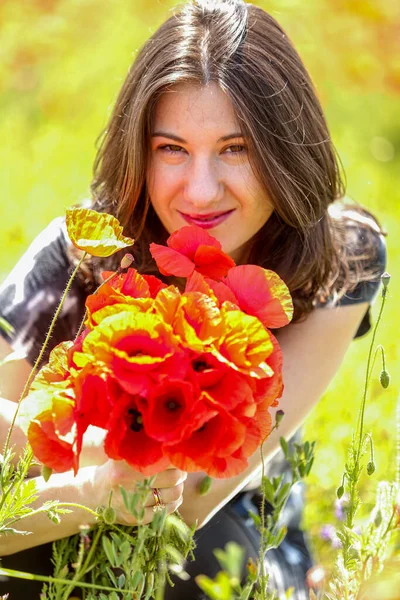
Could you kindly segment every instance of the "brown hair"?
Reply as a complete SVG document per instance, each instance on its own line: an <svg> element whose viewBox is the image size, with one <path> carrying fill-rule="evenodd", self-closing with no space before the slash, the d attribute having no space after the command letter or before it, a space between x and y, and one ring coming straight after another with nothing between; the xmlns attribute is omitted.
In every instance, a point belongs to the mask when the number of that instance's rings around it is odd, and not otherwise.
<svg viewBox="0 0 400 600"><path fill-rule="evenodd" d="M278 23L262 9L239 0L192 0L166 21L143 46L131 68L119 94L108 127L104 133L94 167L94 178L91 188L95 209L115 214L121 220L126 234L136 238L135 250L140 269L149 272L155 268L147 249L149 241L165 242L167 234L151 206L146 189L146 173L153 112L158 99L167 90L179 83L196 83L202 85L215 81L231 100L244 134L249 140L252 166L274 205L274 213L249 244L243 260L276 271L288 285L295 303L295 321L308 314L318 299L325 299L335 293L339 296L354 288L358 281L376 276L367 266L373 262L379 228L371 215L365 212L367 219L356 219L364 211L355 204L352 209L353 217L342 218L346 206L330 213L329 207L344 197L344 188L340 167L319 102L308 74L300 58ZM358 242L359 232L364 241L361 256ZM358 239L349 239L356 229Z"/></svg>

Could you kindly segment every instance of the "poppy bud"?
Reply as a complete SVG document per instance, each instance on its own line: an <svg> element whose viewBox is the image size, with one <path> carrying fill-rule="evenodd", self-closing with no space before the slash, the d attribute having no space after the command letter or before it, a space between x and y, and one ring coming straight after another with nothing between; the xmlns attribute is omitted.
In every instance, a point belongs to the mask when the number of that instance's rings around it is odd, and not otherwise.
<svg viewBox="0 0 400 600"><path fill-rule="evenodd" d="M282 410L278 410L276 413L275 417L275 421L276 427L278 427L284 417L284 411Z"/></svg>
<svg viewBox="0 0 400 600"><path fill-rule="evenodd" d="M120 264L120 268L123 269L125 269L129 268L134 261L134 258L132 254L128 253L122 257Z"/></svg>
<svg viewBox="0 0 400 600"><path fill-rule="evenodd" d="M381 386L385 389L389 386L390 381L390 377L389 373L385 370L382 370L379 378Z"/></svg>
<svg viewBox="0 0 400 600"><path fill-rule="evenodd" d="M213 479L207 475L200 481L199 491L200 495L206 495L209 491L211 487Z"/></svg>
<svg viewBox="0 0 400 600"><path fill-rule="evenodd" d="M383 286L386 289L388 287L391 277L389 273L385 272L384 272L381 277L381 279Z"/></svg>
<svg viewBox="0 0 400 600"><path fill-rule="evenodd" d="M337 494L338 499L341 499L344 493L344 487L342 484L337 490L336 494Z"/></svg>
<svg viewBox="0 0 400 600"><path fill-rule="evenodd" d="M52 473L52 468L43 465L41 471L42 476L46 483L49 480Z"/></svg>
<svg viewBox="0 0 400 600"><path fill-rule="evenodd" d="M375 527L379 527L381 525L382 521L382 514L380 510L379 509L375 517L374 522Z"/></svg>
<svg viewBox="0 0 400 600"><path fill-rule="evenodd" d="M367 471L368 475L372 475L375 471L375 465L373 461L369 461L367 465Z"/></svg>
<svg viewBox="0 0 400 600"><path fill-rule="evenodd" d="M116 517L116 511L115 509L111 507L106 507L108 508L105 508L102 514L103 519L105 523L110 525L115 523Z"/></svg>

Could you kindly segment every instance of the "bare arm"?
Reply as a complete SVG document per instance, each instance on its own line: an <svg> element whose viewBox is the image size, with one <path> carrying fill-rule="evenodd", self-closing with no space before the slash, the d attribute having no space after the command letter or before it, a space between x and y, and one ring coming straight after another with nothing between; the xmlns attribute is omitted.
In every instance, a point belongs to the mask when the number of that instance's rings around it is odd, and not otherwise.
<svg viewBox="0 0 400 600"><path fill-rule="evenodd" d="M94 466L83 466L75 478L72 472L60 474L53 474L47 484L41 476L34 477L38 492L38 500L32 505L32 509L39 509L45 501L56 500L62 503L72 503L84 505L94 512L97 505L107 505L110 490L114 490L112 506L117 510L117 523L136 524L134 518L126 512L119 490L120 486L133 491L137 482L143 480L143 476L124 462L108 459L101 446L105 431L93 427L85 439L86 444L82 453L83 462ZM44 513L40 512L11 524L15 529L32 532L29 536L18 535L0 536L0 556L9 555L25 549L78 533L81 524L94 525L96 516L85 510L73 508L73 512L62 516L60 524L54 525ZM16 402L22 390L31 367L24 361L15 361L0 371L0 388L11 395L12 400L0 398L0 427L1 443L4 443L17 406ZM159 488L168 513L175 511L182 501L183 483L187 475L174 467L158 474L153 485ZM13 430L11 441L14 446L18 455L26 444L26 437L17 425ZM144 522L150 522L153 516L152 506L154 501L151 495L146 500ZM5 357L12 349L0 338L0 352ZM38 469L30 475L38 475Z"/></svg>
<svg viewBox="0 0 400 600"><path fill-rule="evenodd" d="M273 417L276 410L284 410L285 416L278 431L273 432L263 446L265 460L272 458L279 448L279 440L281 436L288 438L295 432L316 404L337 372L362 318L368 306L367 302L355 305L314 310L304 322L287 326L278 335L284 358L283 375L285 390L277 408L271 410ZM210 492L205 496L200 496L198 486L205 474L201 473L189 474L185 486L183 503L180 512L190 525L198 520L198 527L205 525L215 513L250 482L260 475L261 467L260 451L256 451L249 460L249 467L241 474L236 477L228 479L214 480Z"/></svg>

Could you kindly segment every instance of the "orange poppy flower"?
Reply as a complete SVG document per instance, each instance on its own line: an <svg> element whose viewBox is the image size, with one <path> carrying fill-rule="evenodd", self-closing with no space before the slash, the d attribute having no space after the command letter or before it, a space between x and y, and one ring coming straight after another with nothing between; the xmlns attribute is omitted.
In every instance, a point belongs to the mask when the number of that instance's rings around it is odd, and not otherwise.
<svg viewBox="0 0 400 600"><path fill-rule="evenodd" d="M221 311L222 319L222 329L223 333L220 338L216 340L214 344L215 350L210 349L221 360L225 361L234 369L250 376L260 378L273 376L273 371L266 362L266 360L273 350L273 346L269 333L257 318L246 314L238 310L232 309L228 309Z"/></svg>
<svg viewBox="0 0 400 600"><path fill-rule="evenodd" d="M28 440L32 448L33 453L43 464L57 472L64 472L72 468L77 472L77 465L75 460L74 441L74 401L56 394L52 400L52 404L51 408L44 411L39 414L30 422L27 433ZM35 393L45 393L43 391Z"/></svg>
<svg viewBox="0 0 400 600"><path fill-rule="evenodd" d="M173 376L179 378L184 378L189 366L188 360L180 344L179 338L175 336L170 326L162 321L157 315L146 313L124 311L105 318L86 337L83 342L83 355L79 359L82 366L85 361L89 362L95 360L105 364L111 371L123 389L130 394L146 394L156 380L168 376ZM73 359L77 360L76 352Z"/></svg>

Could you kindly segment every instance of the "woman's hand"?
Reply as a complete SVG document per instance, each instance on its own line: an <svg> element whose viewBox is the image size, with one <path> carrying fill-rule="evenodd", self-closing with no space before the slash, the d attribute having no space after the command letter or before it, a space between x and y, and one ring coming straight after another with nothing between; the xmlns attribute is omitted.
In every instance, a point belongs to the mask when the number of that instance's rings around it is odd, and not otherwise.
<svg viewBox="0 0 400 600"><path fill-rule="evenodd" d="M144 480L145 476L132 468L124 460L116 461L109 458L104 464L95 468L93 482L93 497L96 502L96 506L103 505L108 506L110 490L113 490L111 505L116 511L116 522L127 525L137 525L138 523L135 517L126 510L119 487L123 488L128 492L134 492L138 483ZM157 488L161 501L165 506L167 515L173 512L182 504L184 484L188 473L172 467L157 474L151 488ZM150 491L144 503L144 516L141 524L150 523L154 515L153 507L156 503L155 497Z"/></svg>

